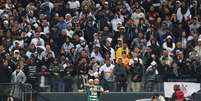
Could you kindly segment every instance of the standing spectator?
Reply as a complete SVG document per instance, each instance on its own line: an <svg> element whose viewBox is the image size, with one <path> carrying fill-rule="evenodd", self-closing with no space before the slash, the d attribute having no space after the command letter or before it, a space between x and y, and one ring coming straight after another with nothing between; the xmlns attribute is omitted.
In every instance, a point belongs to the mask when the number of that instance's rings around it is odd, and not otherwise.
<svg viewBox="0 0 201 101"><path fill-rule="evenodd" d="M86 39L86 44L90 45L89 46L90 51L91 50L93 46L94 38L94 34L95 32L96 34L97 30L93 23L93 19L91 22L90 19L87 23L86 27L84 29L84 39Z"/></svg>
<svg viewBox="0 0 201 101"><path fill-rule="evenodd" d="M199 3L201 3L197 0L193 0L191 4L190 11L192 13L192 17L194 17L201 14L200 10L200 6Z"/></svg>
<svg viewBox="0 0 201 101"><path fill-rule="evenodd" d="M139 48L144 49L146 46L146 41L147 43L146 38L146 37L144 33L141 31L138 32L138 37L134 38L131 43L131 47L130 45L131 49L134 49L136 47L141 47Z"/></svg>
<svg viewBox="0 0 201 101"><path fill-rule="evenodd" d="M126 53L126 56L129 56L130 51L128 46L126 42L123 42L123 43L122 47L119 47L116 52L116 59L123 57L122 56L123 51L127 52Z"/></svg>
<svg viewBox="0 0 201 101"><path fill-rule="evenodd" d="M142 89L142 83L143 71L144 69L143 64L140 63L140 59L139 61L138 58L134 58L133 61L133 63L131 63L130 67L129 71L130 69L131 77L131 91L136 92L140 92Z"/></svg>
<svg viewBox="0 0 201 101"><path fill-rule="evenodd" d="M127 90L127 78L128 76L126 67L123 63L122 58L120 58L117 60L117 64L115 65L113 73L114 73L116 86L116 90L117 92L121 92L123 88L123 92L126 92Z"/></svg>
<svg viewBox="0 0 201 101"><path fill-rule="evenodd" d="M128 56L126 55L126 51L123 51L122 53L122 57L119 57L123 60L122 61L123 64L128 71L129 68L129 64L130 60ZM117 62L118 64L118 60L117 58Z"/></svg>
<svg viewBox="0 0 201 101"><path fill-rule="evenodd" d="M103 64L104 60L99 50L100 46L99 42L98 44L95 44L94 48L91 54L91 57L93 57L101 64Z"/></svg>
<svg viewBox="0 0 201 101"><path fill-rule="evenodd" d="M50 80L50 73L48 69L45 65L43 65L40 67L39 76L40 76L38 80L39 80L39 85L41 93L42 92L47 92L51 91L50 87L51 83L49 82Z"/></svg>
<svg viewBox="0 0 201 101"><path fill-rule="evenodd" d="M21 97L23 96L22 92L23 94L23 89L21 84L24 84L26 81L26 76L23 71L22 71L20 66L18 65L20 64L17 64L17 68L16 69L12 74L11 79L11 83L15 83L15 84L12 88L11 92L11 96L13 97L15 101L21 101L22 100Z"/></svg>
<svg viewBox="0 0 201 101"><path fill-rule="evenodd" d="M113 65L109 59L107 59L106 61L105 59L105 64L100 67L99 71L99 75L100 75L102 79L101 78L102 81L101 82L104 89L105 90L112 92L114 90L113 86L114 88L114 76L113 71L115 66Z"/></svg>
<svg viewBox="0 0 201 101"><path fill-rule="evenodd" d="M52 64L51 62L50 68L49 66L51 73L51 79L52 87L51 87L53 92L56 92L63 91L63 84L61 72L61 68L60 68L58 60L55 59L53 62Z"/></svg>
<svg viewBox="0 0 201 101"><path fill-rule="evenodd" d="M74 67L73 66L68 59L67 57L65 61L62 65L62 67L64 70L63 76L64 74L63 78L64 84L64 91L67 92L72 92L73 90L72 86L73 88L72 84L73 86L73 77Z"/></svg>
<svg viewBox="0 0 201 101"><path fill-rule="evenodd" d="M41 46L45 47L45 43L44 39L43 39L40 37L41 33L40 32L36 32L35 35L35 37L31 40L31 44L34 44L36 47Z"/></svg>
<svg viewBox="0 0 201 101"><path fill-rule="evenodd" d="M81 52L81 51L85 50L88 55L89 55L89 46L87 44L86 40L82 37L80 37L80 42L77 46L76 44L76 53L78 56L79 58L79 56Z"/></svg>
<svg viewBox="0 0 201 101"><path fill-rule="evenodd" d="M0 55L0 73L1 77L0 75L1 79L0 77L0 83L9 83L10 82L9 78L10 80L9 76L10 78L10 73L8 73L12 71L8 70L12 68L9 68L9 67L6 62L6 60L4 60Z"/></svg>
<svg viewBox="0 0 201 101"><path fill-rule="evenodd" d="M80 0L71 0L67 2L69 5L70 10L72 10L72 12L77 12L79 10L80 6Z"/></svg>
<svg viewBox="0 0 201 101"><path fill-rule="evenodd" d="M78 87L79 90L83 90L84 86L88 81L88 76L90 75L88 75L90 67L89 68L88 58L86 57L80 57L80 60L78 60L78 64L75 66L77 66L76 70L77 68L78 76L78 81L79 79L78 83L77 81Z"/></svg>
<svg viewBox="0 0 201 101"><path fill-rule="evenodd" d="M134 25L134 20L130 19L126 22L125 29L125 36L127 39L130 47L130 43L132 42L133 38L137 37L136 29L137 31L136 27L138 26ZM141 19L139 22L140 24L139 25L143 27L143 24L141 23Z"/></svg>
<svg viewBox="0 0 201 101"><path fill-rule="evenodd" d="M158 78L159 80L158 75L159 73L157 67L158 63L157 65L156 61L152 61L149 67L146 69L145 74L145 91L150 92L156 91L155 92L159 89L157 89L158 85Z"/></svg>
<svg viewBox="0 0 201 101"><path fill-rule="evenodd" d="M150 9L150 10L147 15L147 18L149 22L151 25L155 25L156 23L157 18L159 15L155 8L153 7L155 6L151 6Z"/></svg>
<svg viewBox="0 0 201 101"><path fill-rule="evenodd" d="M134 20L134 24L137 26L139 23L140 19L145 19L145 15L140 8L136 8L134 13L131 15L131 19Z"/></svg>
<svg viewBox="0 0 201 101"><path fill-rule="evenodd" d="M10 71L11 67L10 69L7 62L6 64L6 60L2 60L4 59L0 56L0 83L10 83L10 81L11 69ZM4 87L0 87L2 92L6 91L8 88L6 88L3 86ZM5 101L5 97L4 96L0 96L0 101Z"/></svg>
<svg viewBox="0 0 201 101"><path fill-rule="evenodd" d="M39 72L40 72L39 69L40 71L39 65L37 61L37 57L33 54L29 57L31 58L27 60L26 63L27 64L25 68L24 67L24 71L27 77L27 83L33 84L32 85L34 89L38 89L39 81L38 83L39 77L38 71Z"/></svg>
<svg viewBox="0 0 201 101"><path fill-rule="evenodd" d="M174 43L172 38L169 34L166 38L164 43L163 44L163 49L165 49L169 51L171 54L172 52L175 48L175 43Z"/></svg>
<svg viewBox="0 0 201 101"><path fill-rule="evenodd" d="M177 19L179 22L186 21L191 19L191 14L190 10L184 0L179 8L178 8L176 13Z"/></svg>
<svg viewBox="0 0 201 101"><path fill-rule="evenodd" d="M70 39L72 38L68 37L67 37L65 41L65 43L63 43L62 48L62 50L63 48L66 54L70 54L70 49L74 47L74 45L72 44Z"/></svg>

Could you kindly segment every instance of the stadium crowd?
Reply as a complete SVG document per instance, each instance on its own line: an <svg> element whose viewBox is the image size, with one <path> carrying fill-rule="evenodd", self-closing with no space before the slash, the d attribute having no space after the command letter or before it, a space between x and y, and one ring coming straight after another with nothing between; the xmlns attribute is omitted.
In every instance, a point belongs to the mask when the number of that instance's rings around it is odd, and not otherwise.
<svg viewBox="0 0 201 101"><path fill-rule="evenodd" d="M99 79L104 90L113 91L131 91L135 92L144 91L159 91L158 84L171 79L195 79L200 82L201 72L201 5L199 0L0 0L0 83L28 83L32 84L33 88L41 91L64 92L69 92L82 90L89 79Z"/></svg>

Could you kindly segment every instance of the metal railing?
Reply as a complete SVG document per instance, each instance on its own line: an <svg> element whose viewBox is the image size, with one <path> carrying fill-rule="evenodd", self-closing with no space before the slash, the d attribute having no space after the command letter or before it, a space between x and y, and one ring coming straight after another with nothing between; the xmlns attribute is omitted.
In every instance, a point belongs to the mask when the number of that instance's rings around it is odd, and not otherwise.
<svg viewBox="0 0 201 101"><path fill-rule="evenodd" d="M29 101L26 96L29 96L25 94L27 93L25 92L29 92L30 96L29 94L30 98L32 97L32 93L31 88L32 90L32 85L28 84L11 83L0 83L0 96L3 96L5 99L4 100L10 97L11 99L11 97L15 99L18 99L22 101Z"/></svg>
<svg viewBox="0 0 201 101"><path fill-rule="evenodd" d="M0 83L0 97L2 97L2 99L0 99L0 101L2 100L3 101L7 101L8 98L19 99L17 100L24 101L37 101L37 100L40 96L40 100L41 99L44 101L53 101L44 96L39 93L41 92L37 92L39 91L33 89L31 84L25 83L27 84L11 83Z"/></svg>

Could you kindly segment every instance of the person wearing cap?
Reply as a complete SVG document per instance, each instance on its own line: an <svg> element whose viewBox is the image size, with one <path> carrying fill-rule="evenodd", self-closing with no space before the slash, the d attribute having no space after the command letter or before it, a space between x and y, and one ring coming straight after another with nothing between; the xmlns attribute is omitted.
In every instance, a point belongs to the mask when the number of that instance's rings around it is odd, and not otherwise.
<svg viewBox="0 0 201 101"><path fill-rule="evenodd" d="M108 37L106 40L105 46L104 44L103 47L102 51L103 49L103 54L108 53L110 57L109 57L112 63L113 62L115 61L115 51L112 47L111 45L112 43L112 38ZM105 57L105 56L104 55L104 57Z"/></svg>
<svg viewBox="0 0 201 101"><path fill-rule="evenodd" d="M72 25L72 18L71 14L67 13L66 15L65 13L65 20L64 20L67 25L67 26L71 25ZM67 28L68 28L68 27L67 27Z"/></svg>
<svg viewBox="0 0 201 101"><path fill-rule="evenodd" d="M85 37L80 37L80 41L78 45L76 45L76 53L79 54L81 54L79 53L83 50L86 50L89 55L89 46L87 45L87 41L83 38Z"/></svg>
<svg viewBox="0 0 201 101"><path fill-rule="evenodd" d="M95 44L94 47L93 51L91 53L91 57L93 57L101 64L105 63L104 62L103 56L101 54L99 48L100 50L100 44L98 43L99 44Z"/></svg>
<svg viewBox="0 0 201 101"><path fill-rule="evenodd" d="M132 60L132 62L128 65L130 66L129 71L131 75L130 80L131 80L130 89L132 92L140 92L142 89L142 80L144 67L143 64L140 63L140 59L136 57L135 56Z"/></svg>
<svg viewBox="0 0 201 101"><path fill-rule="evenodd" d="M113 31L117 32L118 30L118 26L121 26L123 22L123 19L119 17L118 17L117 13L115 16L111 21Z"/></svg>
<svg viewBox="0 0 201 101"><path fill-rule="evenodd" d="M158 64L157 65L156 61L152 61L150 64L149 68L148 66L147 69L145 71L145 91L150 92L156 91L155 92L158 90L158 81L159 77L158 79L159 74L158 76L159 73L157 68Z"/></svg>

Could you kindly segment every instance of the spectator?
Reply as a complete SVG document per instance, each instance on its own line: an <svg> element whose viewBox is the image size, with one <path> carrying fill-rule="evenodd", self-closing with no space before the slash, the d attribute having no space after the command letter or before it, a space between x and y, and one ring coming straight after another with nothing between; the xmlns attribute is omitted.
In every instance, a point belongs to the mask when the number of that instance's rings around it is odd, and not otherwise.
<svg viewBox="0 0 201 101"><path fill-rule="evenodd" d="M64 74L63 72L64 78L63 76L64 86L64 91L67 92L72 92L73 90L72 86L73 88L72 84L73 86L74 81L73 83L73 77L74 67L73 66L68 59L67 57L65 61L62 65L63 70L64 68Z"/></svg>
<svg viewBox="0 0 201 101"><path fill-rule="evenodd" d="M165 42L163 44L163 48L167 50L171 53L175 48L175 43L173 41L171 36L169 34L166 38Z"/></svg>
<svg viewBox="0 0 201 101"><path fill-rule="evenodd" d="M181 3L181 8L180 6L177 10L177 14L175 15L177 15L177 19L179 22L186 21L190 19L191 19L191 13L189 7L188 9L186 5L187 5L184 1L182 2Z"/></svg>
<svg viewBox="0 0 201 101"><path fill-rule="evenodd" d="M171 101L184 101L185 100L184 95L185 94L181 91L180 86L181 85L174 85L174 93L173 93Z"/></svg>
<svg viewBox="0 0 201 101"><path fill-rule="evenodd" d="M119 47L116 52L116 59L123 57L122 56L123 51L127 52L126 53L126 56L129 56L129 53L130 51L126 42L124 42L122 46L123 47Z"/></svg>
<svg viewBox="0 0 201 101"><path fill-rule="evenodd" d="M14 101L19 101L22 99L20 99L22 95L23 92L21 86L20 88L19 84L24 84L26 81L26 76L22 70L21 69L20 65L18 64L17 63L17 68L16 69L12 74L11 79L11 83L16 83L16 86L15 84L11 91L11 96L16 100Z"/></svg>
<svg viewBox="0 0 201 101"><path fill-rule="evenodd" d="M88 58L84 57L81 57L79 61L78 60L77 70L79 78L78 80L80 80L76 83L78 84L78 88L79 90L83 90L84 85L87 83L89 74L89 69L90 69L89 65Z"/></svg>
<svg viewBox="0 0 201 101"><path fill-rule="evenodd" d="M173 77L173 78L180 77L186 78L191 77L195 78L195 74L199 80L200 71L199 66L200 55L199 50L199 37L201 29L200 24L200 0L193 0L189 2L184 0L145 0L141 1L131 0L122 1L104 0L99 1L97 0L45 0L33 1L21 0L16 2L1 0L0 7L0 54L4 61L5 65L15 71L17 65L20 61L20 66L27 76L27 82L30 82L29 69L37 67L37 69L44 65L49 69L55 59L58 60L58 64L64 64L67 57L73 68L73 78L76 79L73 83L73 90L75 90L74 85L78 76L78 66L79 62L84 57L87 61L87 65L89 65L89 69L86 69L86 73L91 75L85 79L94 78L98 78L98 77L96 72L100 72L96 69L105 65L103 61L110 59L111 64L116 65L119 58L125 58L126 62L124 64L128 65L128 58L130 62L135 58L139 59L139 63L143 65L145 68L150 66L150 63L154 60L158 65L158 71L163 81ZM94 71L90 63L90 66L89 64L94 56L98 61L92 63L98 64ZM60 66L61 68L61 76L70 75L64 71L64 67ZM179 69L181 60L183 61L184 71ZM37 85L37 87L41 79L37 79L33 87ZM47 78L52 79L53 74L48 74ZM126 52L126 56L121 57L124 51ZM45 75L37 75L39 78ZM114 83L107 82L109 85ZM146 77L145 73L142 78ZM130 80L129 75L127 80ZM61 90L64 91L64 86ZM6 74L10 76L12 74ZM95 53L99 55L94 55Z"/></svg>
<svg viewBox="0 0 201 101"><path fill-rule="evenodd" d="M139 61L138 58L133 58L133 60L131 64L130 62L131 66L130 64L130 70L129 68L131 75L131 91L135 92L139 92L142 91L142 81L143 73L144 69L143 64L140 63L140 59Z"/></svg>
<svg viewBox="0 0 201 101"><path fill-rule="evenodd" d="M49 80L50 73L48 69L45 65L43 65L40 67L39 76L40 76L39 79L40 80L39 83L40 91L43 92L47 92L51 91L50 87L51 83L50 85L50 78Z"/></svg>
<svg viewBox="0 0 201 101"><path fill-rule="evenodd" d="M116 89L117 92L121 92L123 88L123 92L126 92L127 90L127 80L128 76L126 67L123 63L122 57L121 59L120 57L117 61L117 63L114 68L114 72L113 72L115 77Z"/></svg>
<svg viewBox="0 0 201 101"><path fill-rule="evenodd" d="M49 66L52 76L51 74L52 78L51 76L51 81L52 91L55 92L59 92L63 91L62 85L63 87L63 82L61 72L62 71L60 66L59 65L59 61L55 59L54 61L53 59L53 63L50 64L50 68Z"/></svg>
<svg viewBox="0 0 201 101"><path fill-rule="evenodd" d="M94 57L99 63L103 64L104 61L102 60L104 60L99 50L100 46L100 44L95 44L94 49L91 54L91 57Z"/></svg>
<svg viewBox="0 0 201 101"><path fill-rule="evenodd" d="M146 70L145 73L145 78L146 76L145 81L146 79L145 84L145 90L149 92L157 91L158 90L157 86L158 88L157 84L158 86L158 78L159 80L158 76L159 78L158 74L159 74L157 67L158 63L157 65L156 61L152 61L150 65Z"/></svg>
<svg viewBox="0 0 201 101"><path fill-rule="evenodd" d="M111 63L111 61L107 59L106 61L105 59L105 64L104 65L100 67L99 71L99 75L102 77L102 81L101 82L104 89L105 90L112 92L114 90L113 86L114 88L114 76L113 71L115 66Z"/></svg>

